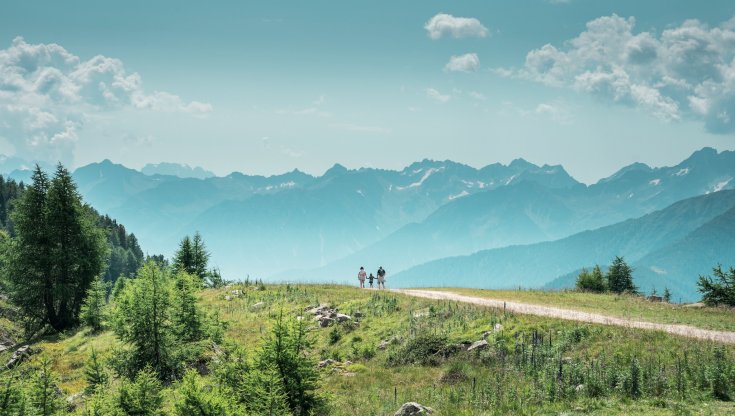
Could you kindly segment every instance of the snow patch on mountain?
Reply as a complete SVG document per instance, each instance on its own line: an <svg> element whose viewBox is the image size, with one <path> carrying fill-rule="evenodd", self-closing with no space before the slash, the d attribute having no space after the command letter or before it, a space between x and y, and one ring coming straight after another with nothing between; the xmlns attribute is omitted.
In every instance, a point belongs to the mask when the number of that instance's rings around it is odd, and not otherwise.
<svg viewBox="0 0 735 416"><path fill-rule="evenodd" d="M683 168L678 171L679 172L674 173L675 176L683 176L688 174L689 172L689 168Z"/></svg>
<svg viewBox="0 0 735 416"><path fill-rule="evenodd" d="M439 168L429 168L424 174L419 181L412 183L407 186L403 187L396 187L397 190L404 190L410 188L420 187L431 175L437 172L440 172L444 170L444 166Z"/></svg>
<svg viewBox="0 0 735 416"><path fill-rule="evenodd" d="M712 192L718 192L724 189L729 183L732 179L733 178L728 178L727 180L719 182L714 186Z"/></svg>
<svg viewBox="0 0 735 416"><path fill-rule="evenodd" d="M654 179L649 182L650 185L656 186L660 185L661 181L660 179Z"/></svg>
<svg viewBox="0 0 735 416"><path fill-rule="evenodd" d="M465 189L458 194L454 195L450 195L448 198L449 200L453 200L469 195L469 194Z"/></svg>

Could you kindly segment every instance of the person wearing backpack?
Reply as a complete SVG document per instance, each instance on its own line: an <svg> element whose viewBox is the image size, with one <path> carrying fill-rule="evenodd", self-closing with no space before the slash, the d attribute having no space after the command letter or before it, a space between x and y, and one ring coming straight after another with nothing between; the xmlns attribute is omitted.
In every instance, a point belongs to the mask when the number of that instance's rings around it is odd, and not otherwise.
<svg viewBox="0 0 735 416"><path fill-rule="evenodd" d="M378 285L378 289L380 289L382 284L382 289L385 289L385 275L386 273L384 269L380 266L377 272Z"/></svg>
<svg viewBox="0 0 735 416"><path fill-rule="evenodd" d="M365 273L364 267L360 267L360 269L358 273L358 279L360 284L360 288L365 288L365 280L367 276L366 271Z"/></svg>

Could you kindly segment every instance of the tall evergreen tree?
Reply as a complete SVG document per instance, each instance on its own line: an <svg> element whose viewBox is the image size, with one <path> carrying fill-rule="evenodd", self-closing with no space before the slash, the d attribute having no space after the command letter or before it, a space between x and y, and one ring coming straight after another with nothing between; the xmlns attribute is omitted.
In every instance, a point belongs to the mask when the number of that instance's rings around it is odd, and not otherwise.
<svg viewBox="0 0 735 416"><path fill-rule="evenodd" d="M176 344L171 319L171 310L172 296L169 281L168 272L159 268L154 262L148 261L140 270L136 279L128 280L116 300L116 307L113 318L114 330L117 336L123 341L132 345L133 349L133 367L140 369L149 364L161 377L169 374L171 369L171 358Z"/></svg>
<svg viewBox="0 0 735 416"><path fill-rule="evenodd" d="M190 274L194 274L194 255L192 247L192 239L187 235L182 240L179 245L179 248L175 254L173 261L174 271L177 272L182 271Z"/></svg>
<svg viewBox="0 0 735 416"><path fill-rule="evenodd" d="M632 293L637 293L637 288L634 284L632 275L633 269L624 261L623 257L616 256L612 263L609 267L607 275L607 279L608 289L612 292L620 294L625 292Z"/></svg>
<svg viewBox="0 0 735 416"><path fill-rule="evenodd" d="M200 233L197 230L192 240L193 269L193 274L199 277L200 281L204 283L207 273L207 267L210 256L210 254L207 250Z"/></svg>
<svg viewBox="0 0 735 416"><path fill-rule="evenodd" d="M16 205L16 209L11 215L17 235L9 244L3 274L4 285L11 301L20 308L27 330L34 330L57 315L53 295L52 264L51 260L52 242L48 230L48 190L50 182L46 173L37 165L32 176L32 182Z"/></svg>
<svg viewBox="0 0 735 416"><path fill-rule="evenodd" d="M29 393L31 400L31 404L35 409L37 415L48 416L54 415L62 409L64 404L63 397L57 391L58 378L52 371L50 361L45 357L40 361L40 366L36 372L31 382Z"/></svg>
<svg viewBox="0 0 735 416"><path fill-rule="evenodd" d="M707 276L700 276L697 284L699 292L703 295L702 301L709 306L723 305L730 306L735 306L735 268L731 267L727 270L723 270L721 265L717 265L713 270L714 278Z"/></svg>
<svg viewBox="0 0 735 416"><path fill-rule="evenodd" d="M95 349L93 348L85 367L85 377L88 384L84 391L88 394L92 394L102 388L108 382L108 375L101 360L100 362L99 356Z"/></svg>
<svg viewBox="0 0 735 416"><path fill-rule="evenodd" d="M101 330L104 317L104 309L106 297L106 290L105 286L100 279L95 279L88 290L87 295L83 303L80 316L83 324L90 327L94 332Z"/></svg>
<svg viewBox="0 0 735 416"><path fill-rule="evenodd" d="M196 291L199 286L198 278L189 274L180 271L175 277L175 282L172 300L171 320L176 336L180 341L189 342L197 341L202 339L204 335L204 329L203 316L197 304Z"/></svg>

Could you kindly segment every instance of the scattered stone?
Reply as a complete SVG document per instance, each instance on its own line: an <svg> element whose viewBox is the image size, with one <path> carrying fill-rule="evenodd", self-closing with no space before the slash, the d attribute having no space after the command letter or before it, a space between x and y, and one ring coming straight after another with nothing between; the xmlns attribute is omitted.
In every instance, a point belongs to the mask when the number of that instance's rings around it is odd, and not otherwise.
<svg viewBox="0 0 735 416"><path fill-rule="evenodd" d="M302 316L297 316L296 319L298 321L303 321L304 319L304 317Z"/></svg>
<svg viewBox="0 0 735 416"><path fill-rule="evenodd" d="M80 392L67 397L66 399L68 406L72 409L76 409L80 407L84 404L85 400L84 392Z"/></svg>
<svg viewBox="0 0 735 416"><path fill-rule="evenodd" d="M231 301L233 299L230 295L226 295L225 298L226 301Z"/></svg>
<svg viewBox="0 0 735 416"><path fill-rule="evenodd" d="M257 310L262 308L266 306L265 302L258 302L252 305L251 305L250 309L253 310Z"/></svg>
<svg viewBox="0 0 735 416"><path fill-rule="evenodd" d="M241 290L237 289L233 290L231 292L232 295L239 296L242 294Z"/></svg>
<svg viewBox="0 0 735 416"><path fill-rule="evenodd" d="M348 321L352 319L349 315L337 313L333 318L334 318L339 322L343 322Z"/></svg>
<svg viewBox="0 0 735 416"><path fill-rule="evenodd" d="M350 362L352 361L346 360L348 361L343 362L343 366L348 366L354 363Z"/></svg>
<svg viewBox="0 0 735 416"><path fill-rule="evenodd" d="M17 349L6 364L6 368L10 369L16 366L29 357L39 351L33 349L28 345L24 345Z"/></svg>
<svg viewBox="0 0 735 416"><path fill-rule="evenodd" d="M563 357L562 360L563 363L566 364L571 364L573 360L572 359L571 357Z"/></svg>
<svg viewBox="0 0 735 416"><path fill-rule="evenodd" d="M575 387L575 391L578 393L584 390L585 387L584 384L580 384Z"/></svg>
<svg viewBox="0 0 735 416"><path fill-rule="evenodd" d="M494 326L493 331L495 332L499 332L503 330L503 325L499 323L496 323Z"/></svg>
<svg viewBox="0 0 735 416"><path fill-rule="evenodd" d="M467 349L467 351L479 350L487 348L489 345L487 341L485 340L480 340L471 344Z"/></svg>
<svg viewBox="0 0 735 416"><path fill-rule="evenodd" d="M482 335L483 340L484 339L487 339L488 337L491 333L490 331L484 331Z"/></svg>
<svg viewBox="0 0 735 416"><path fill-rule="evenodd" d="M327 327L334 323L334 319L327 317L321 317L321 318L319 321L321 327Z"/></svg>
<svg viewBox="0 0 735 416"><path fill-rule="evenodd" d="M390 342L386 340L381 340L377 347L377 348L381 350L385 350L390 344Z"/></svg>
<svg viewBox="0 0 735 416"><path fill-rule="evenodd" d="M338 362L332 359L326 359L321 361L320 361L317 366L319 368L324 368L328 366L338 364Z"/></svg>
<svg viewBox="0 0 735 416"><path fill-rule="evenodd" d="M403 404L399 410L395 412L394 416L405 416L422 415L431 414L435 411L432 408L424 406L418 403L414 402L408 402Z"/></svg>
<svg viewBox="0 0 735 416"><path fill-rule="evenodd" d="M321 315L329 313L329 306L327 305L319 305L319 306L308 309L307 312L311 314L318 315L322 314Z"/></svg>
<svg viewBox="0 0 735 416"><path fill-rule="evenodd" d="M357 374L353 372L342 372L340 375L347 377L353 377Z"/></svg>

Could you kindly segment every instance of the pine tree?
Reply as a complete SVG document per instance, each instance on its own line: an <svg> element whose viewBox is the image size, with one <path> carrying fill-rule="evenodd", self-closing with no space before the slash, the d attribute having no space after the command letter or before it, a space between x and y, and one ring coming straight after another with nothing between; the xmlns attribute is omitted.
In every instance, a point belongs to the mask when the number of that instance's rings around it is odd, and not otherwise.
<svg viewBox="0 0 735 416"><path fill-rule="evenodd" d="M170 317L172 299L170 283L170 278L167 271L160 269L154 262L148 261L138 272L137 278L128 280L123 290L117 298L113 318L113 327L116 334L122 341L131 344L133 348L133 367L140 369L149 364L162 378L170 373L172 364L171 359L176 343Z"/></svg>
<svg viewBox="0 0 735 416"><path fill-rule="evenodd" d="M591 272L590 272L585 269L579 274L576 285L579 290L587 291L597 293L605 292L607 286L605 280L604 276L598 264L596 265Z"/></svg>
<svg viewBox="0 0 735 416"><path fill-rule="evenodd" d="M90 356L85 367L85 377L87 382L87 386L85 390L86 394L92 394L97 391L107 383L108 375L95 349L92 349Z"/></svg>
<svg viewBox="0 0 735 416"><path fill-rule="evenodd" d="M699 292L703 295L702 301L709 306L723 305L730 306L735 306L735 268L730 267L729 271L723 271L721 265L717 265L713 270L714 278L702 276L700 276L697 284Z"/></svg>
<svg viewBox="0 0 735 416"><path fill-rule="evenodd" d="M87 292L87 295L82 305L80 317L83 324L90 327L95 332L100 331L102 328L104 317L104 310L106 294L105 286L100 279L95 279Z"/></svg>
<svg viewBox="0 0 735 416"><path fill-rule="evenodd" d="M124 380L120 387L118 401L118 405L123 414L141 416L154 416L163 414L162 406L163 400L161 393L162 386L156 376L156 372L148 366L138 372L133 382Z"/></svg>
<svg viewBox="0 0 735 416"><path fill-rule="evenodd" d="M194 261L194 254L192 246L192 241L189 236L185 236L180 243L179 248L174 256L173 264L175 273L182 271L191 274L195 274Z"/></svg>
<svg viewBox="0 0 735 416"><path fill-rule="evenodd" d="M201 340L204 335L204 331L203 316L197 305L196 290L199 286L198 282L198 278L184 272L179 272L175 277L175 289L173 293L171 313L171 319L178 340L185 342L191 342Z"/></svg>
<svg viewBox="0 0 735 416"><path fill-rule="evenodd" d="M47 357L41 358L40 366L34 375L30 384L29 393L32 407L36 410L36 414L43 416L47 416L54 415L63 408L64 402L63 398L57 391L57 378L51 369L51 364Z"/></svg>
<svg viewBox="0 0 735 416"><path fill-rule="evenodd" d="M637 293L637 288L634 284L632 275L633 269L626 263L622 257L616 256L608 270L607 277L608 289L612 292L620 294L623 293Z"/></svg>
<svg viewBox="0 0 735 416"><path fill-rule="evenodd" d="M206 278L207 272L207 267L210 256L210 254L207 250L200 233L197 230L192 240L193 274L199 277L201 283L203 284Z"/></svg>
<svg viewBox="0 0 735 416"><path fill-rule="evenodd" d="M51 290L52 286L51 275L52 264L50 260L52 247L52 243L48 234L48 190L50 183L46 174L37 165L32 176L32 182L18 202L11 216L17 235L10 243L3 272L5 284L10 300L19 307L26 324L26 330L35 330L48 321L48 315L55 314Z"/></svg>
<svg viewBox="0 0 735 416"><path fill-rule="evenodd" d="M322 400L316 393L319 376L314 362L306 353L312 345L312 341L307 334L307 329L302 320L295 324L284 321L282 314L276 320L271 336L267 339L257 360L261 369L273 368L281 379L282 389L289 407L293 414L303 415L318 411L323 404Z"/></svg>
<svg viewBox="0 0 735 416"><path fill-rule="evenodd" d="M207 273L206 282L206 286L212 288L219 288L225 286L227 283L221 274L218 268L213 268Z"/></svg>
<svg viewBox="0 0 735 416"><path fill-rule="evenodd" d="M671 293L667 286L665 288L662 298L664 302L669 303L671 302Z"/></svg>
<svg viewBox="0 0 735 416"><path fill-rule="evenodd" d="M178 389L178 397L174 404L174 414L182 416L228 416L243 415L242 409L232 403L232 392L223 392L221 388L217 386L206 386L195 370L189 370L184 376Z"/></svg>
<svg viewBox="0 0 735 416"><path fill-rule="evenodd" d="M96 226L89 208L84 207L69 173L63 166L59 165L53 179L49 181L45 173L37 166L32 178L34 182L25 192L11 215L16 235L9 247L3 273L10 299L19 307L27 325L27 330L36 330L46 323L59 332L78 324L81 305L90 284L102 271L106 249L104 235Z"/></svg>

